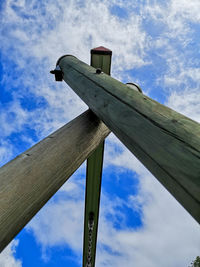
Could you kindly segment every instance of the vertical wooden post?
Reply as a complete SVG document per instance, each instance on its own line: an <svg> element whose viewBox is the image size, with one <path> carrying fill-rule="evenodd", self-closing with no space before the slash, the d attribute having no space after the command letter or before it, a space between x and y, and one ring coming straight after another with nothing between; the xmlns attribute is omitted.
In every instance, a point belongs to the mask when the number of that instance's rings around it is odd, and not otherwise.
<svg viewBox="0 0 200 267"><path fill-rule="evenodd" d="M98 227L99 211L100 200L101 188L101 184L103 163L104 145L104 140L88 159L87 162L86 185L85 204L84 232L83 249L83 267L86 267L90 257L91 265L93 267L95 266L96 247ZM99 47L91 50L91 66L92 66L110 75L112 51L103 47ZM92 213L94 223L92 233L92 240L91 238L92 243L91 250L89 248L89 232L88 223L90 219Z"/></svg>

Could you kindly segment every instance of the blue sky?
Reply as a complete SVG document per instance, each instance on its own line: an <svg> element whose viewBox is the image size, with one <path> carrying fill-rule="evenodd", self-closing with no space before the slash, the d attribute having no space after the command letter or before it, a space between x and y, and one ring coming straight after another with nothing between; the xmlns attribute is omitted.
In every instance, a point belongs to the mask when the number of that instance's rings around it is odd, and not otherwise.
<svg viewBox="0 0 200 267"><path fill-rule="evenodd" d="M89 64L90 60L90 49L102 45L113 51L111 76L124 82L136 82L141 86L145 94L156 100L193 119L200 122L200 11L200 2L196 0L175 0L163 1L159 0L131 1L102 0L66 1L7 0L0 3L1 20L0 81L0 122L1 126L0 137L0 162L1 166L83 112L87 107L65 83L55 83L49 72L55 65L58 58L65 54L72 54ZM187 266L200 252L200 232L199 225L122 144L112 133L106 140L98 239L96 266L159 267L180 267ZM85 181L85 163L79 169L41 210L0 255L0 267L63 266L81 266L82 248Z"/></svg>

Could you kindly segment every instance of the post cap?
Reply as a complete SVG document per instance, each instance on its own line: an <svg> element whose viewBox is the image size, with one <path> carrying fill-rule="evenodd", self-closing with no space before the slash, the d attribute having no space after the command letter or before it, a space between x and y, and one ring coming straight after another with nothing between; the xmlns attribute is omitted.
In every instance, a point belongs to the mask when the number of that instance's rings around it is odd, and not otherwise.
<svg viewBox="0 0 200 267"><path fill-rule="evenodd" d="M102 46L97 47L90 50L91 54L95 54L108 55L112 55L112 51L109 49Z"/></svg>

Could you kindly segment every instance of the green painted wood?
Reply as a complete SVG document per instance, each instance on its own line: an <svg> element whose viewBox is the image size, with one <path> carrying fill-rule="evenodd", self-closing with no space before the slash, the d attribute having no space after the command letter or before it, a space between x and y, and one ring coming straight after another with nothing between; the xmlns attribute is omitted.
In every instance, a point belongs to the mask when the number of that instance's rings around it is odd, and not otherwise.
<svg viewBox="0 0 200 267"><path fill-rule="evenodd" d="M110 55L106 55L92 54L91 61L91 66L93 66L95 68L101 68L102 71L107 74L110 75L111 63L111 57Z"/></svg>
<svg viewBox="0 0 200 267"><path fill-rule="evenodd" d="M86 265L88 252L88 247L89 233L88 226L89 214L92 212L94 215L94 225L92 243L92 248L91 252L92 260L92 266L90 267L95 267L96 248L98 228L99 212L100 201L101 187L102 171L103 165L104 145L103 141L99 146L88 159L87 162L86 184L85 205L84 227L83 250L83 267L87 266ZM96 68L101 68L102 71L110 75L111 61L111 55L105 55L103 50L98 50L98 54L95 53L95 50L91 50L91 65Z"/></svg>
<svg viewBox="0 0 200 267"><path fill-rule="evenodd" d="M95 69L72 56L66 56L59 61L59 65L64 74L64 79L69 85L85 102L90 108L143 164L149 169L152 173L179 202L199 223L200 221L200 125L196 122L140 93L132 89L120 82L103 73L96 74Z"/></svg>
<svg viewBox="0 0 200 267"><path fill-rule="evenodd" d="M109 133L108 128L89 110L81 115L52 134L28 150L23 153L7 164L0 168L0 251L2 251L15 236L31 219L43 206L74 172L91 154L105 138Z"/></svg>
<svg viewBox="0 0 200 267"><path fill-rule="evenodd" d="M92 260L92 266L95 266L96 249L97 237L98 228L99 212L100 201L101 187L102 173L103 163L104 147L104 143L103 141L87 160L87 170L86 177L87 175L86 183L85 206L84 230L84 235L83 258L83 266L85 267L86 265L88 252L88 248L89 232L88 225L89 215L91 211L94 215L94 226L92 240L92 248L91 252Z"/></svg>

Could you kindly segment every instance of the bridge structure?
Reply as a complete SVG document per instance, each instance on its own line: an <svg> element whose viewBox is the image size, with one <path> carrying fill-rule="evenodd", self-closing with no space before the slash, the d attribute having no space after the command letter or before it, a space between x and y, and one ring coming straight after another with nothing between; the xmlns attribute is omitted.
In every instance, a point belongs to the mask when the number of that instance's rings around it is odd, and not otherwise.
<svg viewBox="0 0 200 267"><path fill-rule="evenodd" d="M55 70L51 71L55 76L56 81L65 81L88 106L88 110L50 135L40 142L18 156L7 164L0 168L0 252L4 249L8 244L31 219L70 177L86 159L87 160L83 247L83 267L95 267L95 262L98 226L104 147L104 141L111 131L118 137L121 141L143 164L176 199L199 224L200 222L200 124L142 94L140 87L135 83L124 84L110 76L112 51L102 46L91 50L91 62L90 66L71 55L64 55L58 59Z"/></svg>

